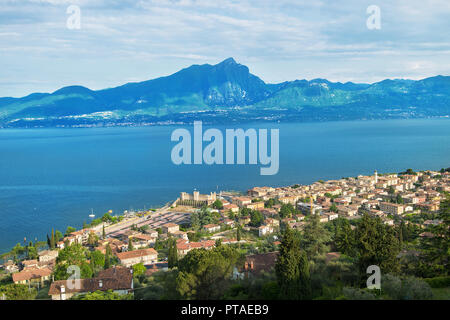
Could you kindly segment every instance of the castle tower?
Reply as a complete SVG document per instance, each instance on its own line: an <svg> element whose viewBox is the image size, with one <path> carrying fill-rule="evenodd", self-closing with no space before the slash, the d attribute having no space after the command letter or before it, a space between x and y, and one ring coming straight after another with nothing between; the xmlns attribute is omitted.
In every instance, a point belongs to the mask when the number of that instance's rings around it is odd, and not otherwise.
<svg viewBox="0 0 450 320"><path fill-rule="evenodd" d="M376 169L374 172L375 182L375 184L378 183L378 174Z"/></svg>
<svg viewBox="0 0 450 320"><path fill-rule="evenodd" d="M199 201L199 197L200 199L199 195L199 191L194 191L193 193L193 197L194 201Z"/></svg>

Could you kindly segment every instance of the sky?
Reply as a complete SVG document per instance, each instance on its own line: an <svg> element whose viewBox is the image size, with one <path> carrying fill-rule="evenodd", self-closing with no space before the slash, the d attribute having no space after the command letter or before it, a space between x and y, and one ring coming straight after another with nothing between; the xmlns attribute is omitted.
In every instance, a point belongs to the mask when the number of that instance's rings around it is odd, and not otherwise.
<svg viewBox="0 0 450 320"><path fill-rule="evenodd" d="M388 78L420 79L437 75L450 75L450 0L329 0L135 0L0 0L0 96L20 97L35 92L51 92L68 85L82 85L94 90L117 86L126 83L146 80L168 75L193 64L215 64L229 57L249 67L250 71L269 84L300 79L326 78L331 81L372 83ZM380 9L380 29L368 28L367 21L373 13L366 10L374 4ZM73 11L66 12L71 4L79 8L80 28L73 28Z"/></svg>

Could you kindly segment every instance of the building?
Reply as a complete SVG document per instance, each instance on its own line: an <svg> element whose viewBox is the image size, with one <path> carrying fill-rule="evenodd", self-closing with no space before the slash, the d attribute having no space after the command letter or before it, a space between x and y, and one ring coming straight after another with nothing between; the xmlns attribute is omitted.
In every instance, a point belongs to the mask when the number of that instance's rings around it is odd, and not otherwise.
<svg viewBox="0 0 450 320"><path fill-rule="evenodd" d="M303 214L308 215L313 211L316 214L320 214L322 210L322 207L318 205L314 204L312 204L312 211L311 208L311 203L307 203L299 202L297 203L297 207Z"/></svg>
<svg viewBox="0 0 450 320"><path fill-rule="evenodd" d="M233 202L237 205L242 208L243 207L248 204L251 204L252 202L250 198L244 197L235 197L237 198L233 198Z"/></svg>
<svg viewBox="0 0 450 320"><path fill-rule="evenodd" d="M278 256L278 252L268 252L270 253L247 255L243 266L239 268L235 268L233 273L233 277L239 279L247 278L250 276L257 276L264 272L270 272L274 267Z"/></svg>
<svg viewBox="0 0 450 320"><path fill-rule="evenodd" d="M4 265L4 268L7 273L14 273L19 271L19 269L18 265L15 264L12 260L8 260Z"/></svg>
<svg viewBox="0 0 450 320"><path fill-rule="evenodd" d="M252 197L258 197L256 198L262 197L269 193L274 191L275 189L271 187L255 187L247 191L247 194Z"/></svg>
<svg viewBox="0 0 450 320"><path fill-rule="evenodd" d="M418 209L428 212L435 212L439 210L440 206L439 202L434 202L436 203L420 203L416 205Z"/></svg>
<svg viewBox="0 0 450 320"><path fill-rule="evenodd" d="M209 206L210 205L217 200L217 196L215 192L212 192L208 195L204 195L199 193L199 191L194 191L192 195L189 194L185 192L181 192L180 197L176 203L177 205L181 205L197 207L201 207L205 205Z"/></svg>
<svg viewBox="0 0 450 320"><path fill-rule="evenodd" d="M167 223L162 226L162 229L163 233L173 233L177 231L179 231L179 225L178 225L174 223Z"/></svg>
<svg viewBox="0 0 450 320"><path fill-rule="evenodd" d="M157 238L158 236L158 232L156 230L152 229L148 229L143 232L153 238Z"/></svg>
<svg viewBox="0 0 450 320"><path fill-rule="evenodd" d="M235 213L239 212L239 207L235 204L227 204L223 206L223 210L227 211L231 210L231 212Z"/></svg>
<svg viewBox="0 0 450 320"><path fill-rule="evenodd" d="M52 271L47 267L43 267L45 268L28 268L24 270L17 273L13 273L12 276L13 282L16 284L24 284L39 283L42 285L46 281L50 280L50 278Z"/></svg>
<svg viewBox="0 0 450 320"><path fill-rule="evenodd" d="M329 222L330 221L331 221L338 218L339 217L338 213L332 212L326 212L322 214L324 215L322 216L326 216Z"/></svg>
<svg viewBox="0 0 450 320"><path fill-rule="evenodd" d="M252 203L244 205L247 209L256 210L264 209L264 202L252 202Z"/></svg>
<svg viewBox="0 0 450 320"><path fill-rule="evenodd" d="M137 249L140 248L144 248L148 247L156 242L156 238L151 237L151 236L139 233L130 237L128 241L132 241L133 243L133 247Z"/></svg>
<svg viewBox="0 0 450 320"><path fill-rule="evenodd" d="M351 217L356 216L357 212L357 210L356 209L345 206L337 206L338 210L338 214L341 215Z"/></svg>
<svg viewBox="0 0 450 320"><path fill-rule="evenodd" d="M46 250L38 253L39 257L39 262L51 262L55 261L58 256L59 251L57 250Z"/></svg>
<svg viewBox="0 0 450 320"><path fill-rule="evenodd" d="M404 209L403 205L394 203L384 202L382 202L378 205L380 206L380 210L387 213L387 214L400 215L404 213Z"/></svg>
<svg viewBox="0 0 450 320"><path fill-rule="evenodd" d="M182 231L178 230L179 231L171 232L170 235L171 235L178 239L181 239L188 240L188 236L187 232Z"/></svg>
<svg viewBox="0 0 450 320"><path fill-rule="evenodd" d="M70 233L71 238L72 237L75 237L76 241L81 244L87 244L90 232L94 232L94 231L90 229L86 228L84 229Z"/></svg>
<svg viewBox="0 0 450 320"><path fill-rule="evenodd" d="M125 266L128 267L132 266L136 264L143 263L144 265L151 264L157 262L158 258L158 254L156 250L152 248L145 249L141 249L132 251L122 252L116 253L116 255L119 259L120 263Z"/></svg>
<svg viewBox="0 0 450 320"><path fill-rule="evenodd" d="M260 237L263 236L273 233L273 228L271 226L267 225L263 225L258 228L258 233Z"/></svg>
<svg viewBox="0 0 450 320"><path fill-rule="evenodd" d="M227 218L228 219L224 219L223 222L223 224L232 228L235 226L235 221Z"/></svg>
<svg viewBox="0 0 450 320"><path fill-rule="evenodd" d="M207 224L209 225L204 225L203 227L206 232L212 233L220 231L220 226L216 224Z"/></svg>
<svg viewBox="0 0 450 320"><path fill-rule="evenodd" d="M69 299L75 295L88 293L98 291L106 291L111 290L114 292L122 295L130 293L134 289L133 280L132 269L123 267L114 267L106 270L100 271L96 278L84 279L79 279L78 285L67 280L61 280L53 282L50 287L48 294L52 297L52 300L65 300Z"/></svg>
<svg viewBox="0 0 450 320"><path fill-rule="evenodd" d="M268 218L264 221L266 225L273 227L279 227L280 223L279 224L279 220L271 218Z"/></svg>
<svg viewBox="0 0 450 320"><path fill-rule="evenodd" d="M290 204L295 205L298 199L298 196L282 196L284 197L279 197L278 200L284 204Z"/></svg>
<svg viewBox="0 0 450 320"><path fill-rule="evenodd" d="M23 260L21 263L23 269L32 268L38 268L39 266L38 260L34 260L34 259L32 260Z"/></svg>
<svg viewBox="0 0 450 320"><path fill-rule="evenodd" d="M215 247L215 241L213 240L203 240L205 241L195 242L191 242L181 241L177 243L177 251L179 256L183 256L187 254L190 251L194 249L201 249L199 248L210 249L214 247Z"/></svg>

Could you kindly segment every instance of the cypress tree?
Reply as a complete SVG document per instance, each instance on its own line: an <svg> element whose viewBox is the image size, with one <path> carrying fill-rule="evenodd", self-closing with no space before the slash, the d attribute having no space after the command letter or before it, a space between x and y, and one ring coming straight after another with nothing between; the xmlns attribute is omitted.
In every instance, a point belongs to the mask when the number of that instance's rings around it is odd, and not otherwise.
<svg viewBox="0 0 450 320"><path fill-rule="evenodd" d="M105 260L104 269L106 269L110 268L110 262L112 251L109 244L107 244L105 251L106 251L105 254Z"/></svg>
<svg viewBox="0 0 450 320"><path fill-rule="evenodd" d="M132 242L133 242L133 238L129 238L128 247L128 251L133 251L134 249Z"/></svg>
<svg viewBox="0 0 450 320"><path fill-rule="evenodd" d="M176 240L175 239L171 239L169 240L170 242L168 256L168 267L171 268L177 266L178 260L178 256L176 244Z"/></svg>
<svg viewBox="0 0 450 320"><path fill-rule="evenodd" d="M277 280L280 290L280 299L307 299L310 297L311 289L308 258L305 251L300 251L299 239L295 235L291 228L288 225L282 237L282 241L275 269Z"/></svg>
<svg viewBox="0 0 450 320"><path fill-rule="evenodd" d="M300 255L299 262L299 290L300 288L299 294L299 298L304 300L306 299L310 299L311 293L310 269L309 263L306 252L302 251Z"/></svg>
<svg viewBox="0 0 450 320"><path fill-rule="evenodd" d="M54 229L52 228L51 238L50 241L50 245L51 249L54 249L56 247L55 236Z"/></svg>

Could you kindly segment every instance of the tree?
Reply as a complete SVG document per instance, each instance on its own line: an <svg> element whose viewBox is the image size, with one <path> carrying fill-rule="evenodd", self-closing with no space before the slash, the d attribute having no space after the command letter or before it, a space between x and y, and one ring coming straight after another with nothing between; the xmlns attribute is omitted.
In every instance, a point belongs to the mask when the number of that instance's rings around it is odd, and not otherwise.
<svg viewBox="0 0 450 320"><path fill-rule="evenodd" d="M48 234L46 235L47 237L47 244L50 249L52 249L51 242L51 240Z"/></svg>
<svg viewBox="0 0 450 320"><path fill-rule="evenodd" d="M56 247L55 235L54 230L53 228L52 231L50 241L50 248L53 249Z"/></svg>
<svg viewBox="0 0 450 320"><path fill-rule="evenodd" d="M212 205L212 207L219 210L223 209L223 203L218 199L214 201Z"/></svg>
<svg viewBox="0 0 450 320"><path fill-rule="evenodd" d="M170 237L169 242L168 261L168 267L172 269L173 268L177 266L178 262L178 253L176 243L176 239Z"/></svg>
<svg viewBox="0 0 450 320"><path fill-rule="evenodd" d="M388 190L388 194L392 195L395 194L395 188L394 190L393 186L389 186Z"/></svg>
<svg viewBox="0 0 450 320"><path fill-rule="evenodd" d="M336 247L339 251L345 254L350 256L354 256L355 252L355 233L352 229L350 224L348 220L343 218L339 218L333 221L336 226L335 235L335 239L334 239Z"/></svg>
<svg viewBox="0 0 450 320"><path fill-rule="evenodd" d="M379 217L372 217L365 213L356 227L355 232L355 248L357 252L359 270L362 277L365 277L367 267L371 265L378 265L383 273L395 273L399 271L399 265L397 256L400 251L400 245L395 233L394 228L384 224Z"/></svg>
<svg viewBox="0 0 450 320"><path fill-rule="evenodd" d="M331 236L329 231L325 228L324 224L320 223L320 218L318 214L308 216L308 219L304 228L302 235L302 246L305 250L307 254L309 259L312 259L318 255L324 254L328 250L327 243L331 241Z"/></svg>
<svg viewBox="0 0 450 320"><path fill-rule="evenodd" d="M238 242L242 241L241 240L241 226L242 225L238 224L236 232L236 237Z"/></svg>
<svg viewBox="0 0 450 320"><path fill-rule="evenodd" d="M264 220L262 213L256 210L252 210L250 214L250 225L254 227L258 227L261 226Z"/></svg>
<svg viewBox="0 0 450 320"><path fill-rule="evenodd" d="M72 233L76 231L76 229L74 227L68 226L65 233L65 236L68 236Z"/></svg>
<svg viewBox="0 0 450 320"><path fill-rule="evenodd" d="M74 300L131 300L133 299L133 295L131 293L127 294L120 294L111 290L105 291L98 291L100 290L93 292L84 294L76 295L75 295L69 299Z"/></svg>
<svg viewBox="0 0 450 320"><path fill-rule="evenodd" d="M178 263L178 271L176 281L176 290L181 297L185 299L220 299L230 284L230 279L233 269L236 265L239 259L239 255L236 249L226 246L221 246L210 250L200 249L190 250Z"/></svg>
<svg viewBox="0 0 450 320"><path fill-rule="evenodd" d="M97 271L103 269L105 265L105 255L100 252L99 250L95 250L90 253L90 260L91 266L94 271Z"/></svg>
<svg viewBox="0 0 450 320"><path fill-rule="evenodd" d="M133 265L133 275L137 277L145 274L146 270L147 270L143 263L140 263Z"/></svg>
<svg viewBox="0 0 450 320"><path fill-rule="evenodd" d="M0 299L3 295L7 300L32 300L36 297L37 292L35 288L29 288L28 285L20 284L9 284L1 286L0 287Z"/></svg>
<svg viewBox="0 0 450 320"><path fill-rule="evenodd" d="M88 244L91 246L97 246L98 242L98 237L94 232L90 232L88 238Z"/></svg>
<svg viewBox="0 0 450 320"><path fill-rule="evenodd" d="M112 251L110 246L109 243L106 245L105 252L105 258L104 269L106 269L110 268L111 262Z"/></svg>
<svg viewBox="0 0 450 320"><path fill-rule="evenodd" d="M425 262L429 265L433 265L435 270L443 270L439 272L443 275L448 275L448 270L450 270L449 258L450 250L450 194L445 192L445 199L441 202L438 217L442 222L436 225L429 227L429 231L433 234L433 237L423 239L421 244L423 249L425 250Z"/></svg>
<svg viewBox="0 0 450 320"><path fill-rule="evenodd" d="M93 270L87 262L88 250L80 244L74 242L74 244L66 246L60 251L56 260L56 265L54 269L53 274L56 280L63 280L67 279L70 275L67 271L69 266L74 265L79 267L81 274L81 278L90 278L93 274Z"/></svg>
<svg viewBox="0 0 450 320"><path fill-rule="evenodd" d="M286 218L290 217L295 213L295 209L292 204L288 203L289 204L283 204L280 209L280 213L279 214L281 218Z"/></svg>
<svg viewBox="0 0 450 320"><path fill-rule="evenodd" d="M388 295L391 299L400 300L422 300L431 299L433 295L432 291L429 285L423 280L412 277L407 277L403 279L390 274L385 274L381 279L381 288L383 292Z"/></svg>
<svg viewBox="0 0 450 320"><path fill-rule="evenodd" d="M331 207L330 205L330 211L333 212L337 213L338 211L338 209L335 203L332 203Z"/></svg>
<svg viewBox="0 0 450 320"><path fill-rule="evenodd" d="M199 215L197 212L195 212L191 214L191 227L196 231L200 229L201 227Z"/></svg>
<svg viewBox="0 0 450 320"><path fill-rule="evenodd" d="M55 233L55 240L56 244L58 242L62 239L63 239L64 236L63 236L62 232L58 231L60 230L56 230Z"/></svg>
<svg viewBox="0 0 450 320"><path fill-rule="evenodd" d="M132 251L134 250L133 243L133 238L129 238L128 245L128 251Z"/></svg>
<svg viewBox="0 0 450 320"><path fill-rule="evenodd" d="M309 297L310 293L310 286L309 265L307 257L305 252L300 250L300 244L298 239L290 227L288 226L283 234L278 257L275 267L275 271L281 299L305 299Z"/></svg>
<svg viewBox="0 0 450 320"><path fill-rule="evenodd" d="M27 256L28 259L37 259L38 257L37 248L32 244L31 240L26 248Z"/></svg>
<svg viewBox="0 0 450 320"><path fill-rule="evenodd" d="M106 237L105 226L103 223L102 230L102 239L105 239Z"/></svg>

